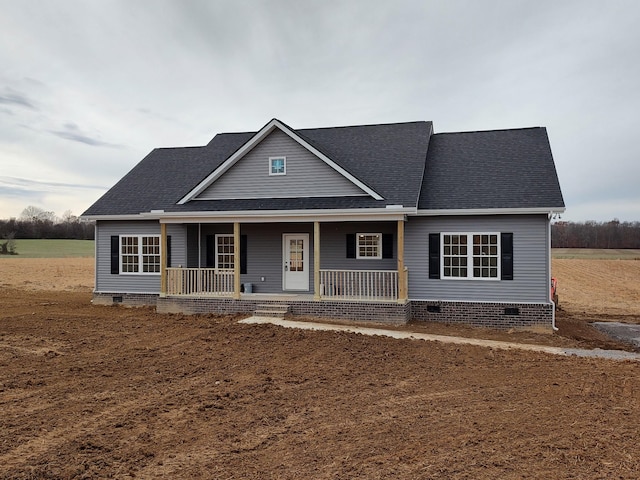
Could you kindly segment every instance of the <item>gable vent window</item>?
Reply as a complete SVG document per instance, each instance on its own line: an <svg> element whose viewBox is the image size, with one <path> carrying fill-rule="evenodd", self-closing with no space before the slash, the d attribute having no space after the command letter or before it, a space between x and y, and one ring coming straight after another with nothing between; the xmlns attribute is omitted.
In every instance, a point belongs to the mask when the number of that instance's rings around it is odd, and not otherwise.
<svg viewBox="0 0 640 480"><path fill-rule="evenodd" d="M286 175L286 157L269 157L269 175L272 176L282 175Z"/></svg>

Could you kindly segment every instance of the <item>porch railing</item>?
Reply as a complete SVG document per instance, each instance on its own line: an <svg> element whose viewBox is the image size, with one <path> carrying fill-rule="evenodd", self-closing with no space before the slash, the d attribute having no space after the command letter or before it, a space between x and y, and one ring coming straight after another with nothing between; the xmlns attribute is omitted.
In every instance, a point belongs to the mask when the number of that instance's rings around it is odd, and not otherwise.
<svg viewBox="0 0 640 480"><path fill-rule="evenodd" d="M389 270L332 270L320 269L320 297L326 299L351 299L381 301L396 301L398 298L398 272Z"/></svg>
<svg viewBox="0 0 640 480"><path fill-rule="evenodd" d="M196 295L229 296L233 295L234 289L234 269L198 268L167 268L167 295Z"/></svg>

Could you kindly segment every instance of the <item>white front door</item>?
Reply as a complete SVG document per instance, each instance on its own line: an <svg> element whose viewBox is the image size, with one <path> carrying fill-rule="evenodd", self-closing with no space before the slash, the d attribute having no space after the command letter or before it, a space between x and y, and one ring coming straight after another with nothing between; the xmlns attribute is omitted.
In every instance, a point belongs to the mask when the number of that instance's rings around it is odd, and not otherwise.
<svg viewBox="0 0 640 480"><path fill-rule="evenodd" d="M309 291L309 248L309 234L283 234L283 257L284 261L283 280L283 290L290 290Z"/></svg>

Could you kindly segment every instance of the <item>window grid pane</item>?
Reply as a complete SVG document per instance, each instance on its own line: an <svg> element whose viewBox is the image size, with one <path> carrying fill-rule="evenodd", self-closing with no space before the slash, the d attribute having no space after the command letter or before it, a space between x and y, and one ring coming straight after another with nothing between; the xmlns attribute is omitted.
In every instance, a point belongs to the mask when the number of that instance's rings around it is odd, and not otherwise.
<svg viewBox="0 0 640 480"><path fill-rule="evenodd" d="M160 273L160 238L156 236L149 236L147 237L142 237L142 265L144 273Z"/></svg>
<svg viewBox="0 0 640 480"><path fill-rule="evenodd" d="M455 278L466 277L468 276L467 243L467 235L452 235L448 234L443 236L443 256L444 270L443 275L444 277Z"/></svg>
<svg viewBox="0 0 640 480"><path fill-rule="evenodd" d="M138 237L122 237L121 242L121 271L124 273L136 273L139 271L138 256Z"/></svg>
<svg viewBox="0 0 640 480"><path fill-rule="evenodd" d="M291 271L300 272L304 271L304 241L301 239L291 239L289 247L290 248L289 255L289 270Z"/></svg>
<svg viewBox="0 0 640 480"><path fill-rule="evenodd" d="M216 267L222 269L234 269L235 262L235 256L234 239L233 235L217 235L216 256Z"/></svg>
<svg viewBox="0 0 640 480"><path fill-rule="evenodd" d="M475 234L473 237L473 276L476 278L498 278L498 236L495 234Z"/></svg>
<svg viewBox="0 0 640 480"><path fill-rule="evenodd" d="M380 258L380 252L381 234L358 234L358 258Z"/></svg>

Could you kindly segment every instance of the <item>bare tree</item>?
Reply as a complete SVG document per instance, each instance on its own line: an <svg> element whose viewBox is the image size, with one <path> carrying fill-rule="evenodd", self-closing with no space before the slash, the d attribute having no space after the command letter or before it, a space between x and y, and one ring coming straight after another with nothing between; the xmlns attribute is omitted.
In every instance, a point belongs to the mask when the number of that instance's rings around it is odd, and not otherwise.
<svg viewBox="0 0 640 480"><path fill-rule="evenodd" d="M50 211L46 211L42 208L30 205L25 208L22 212L20 218L24 220L31 221L36 221L55 222L55 213Z"/></svg>

